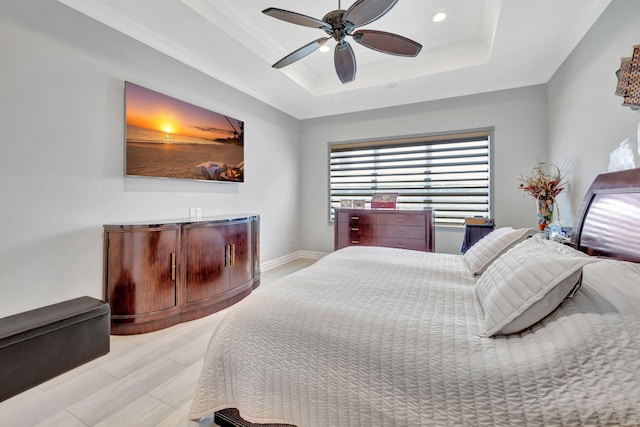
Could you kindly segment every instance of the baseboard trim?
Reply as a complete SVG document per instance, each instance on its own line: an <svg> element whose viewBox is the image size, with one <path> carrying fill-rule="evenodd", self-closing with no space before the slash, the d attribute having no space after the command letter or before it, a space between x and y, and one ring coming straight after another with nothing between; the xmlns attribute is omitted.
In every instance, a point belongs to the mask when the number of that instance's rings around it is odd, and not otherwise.
<svg viewBox="0 0 640 427"><path fill-rule="evenodd" d="M260 267L262 272L272 269L301 258L315 259L319 259L327 255L326 253L310 251L306 251L300 250L278 258L262 263L261 263Z"/></svg>
<svg viewBox="0 0 640 427"><path fill-rule="evenodd" d="M315 259L319 259L327 255L327 253L310 251L298 251L299 255L300 254L299 258Z"/></svg>

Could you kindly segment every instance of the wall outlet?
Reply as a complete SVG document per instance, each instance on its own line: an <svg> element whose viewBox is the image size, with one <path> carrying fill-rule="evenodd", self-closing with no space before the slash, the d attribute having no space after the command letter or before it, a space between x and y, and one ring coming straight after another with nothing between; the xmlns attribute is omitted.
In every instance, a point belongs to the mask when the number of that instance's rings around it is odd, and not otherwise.
<svg viewBox="0 0 640 427"><path fill-rule="evenodd" d="M192 220L200 220L202 217L202 208L198 207L191 207L193 208L189 208L189 219Z"/></svg>

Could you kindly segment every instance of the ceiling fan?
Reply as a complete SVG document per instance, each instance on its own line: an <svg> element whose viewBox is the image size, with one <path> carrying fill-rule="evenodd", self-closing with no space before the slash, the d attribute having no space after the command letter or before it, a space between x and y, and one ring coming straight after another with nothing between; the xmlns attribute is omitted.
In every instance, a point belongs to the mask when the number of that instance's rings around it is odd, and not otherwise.
<svg viewBox="0 0 640 427"><path fill-rule="evenodd" d="M356 62L353 50L345 37L350 36L358 43L371 49L384 53L402 56L414 57L420 52L422 45L412 40L396 34L373 30L355 30L382 17L399 1L397 0L357 0L348 10L342 10L340 0L338 0L338 10L329 11L321 20L291 11L275 8L268 8L262 11L266 15L294 24L322 29L330 36L320 38L294 51L275 63L272 67L279 69L291 64L305 57L319 48L333 37L337 43L334 50L334 61L337 74L342 83L347 83L355 80L356 70Z"/></svg>

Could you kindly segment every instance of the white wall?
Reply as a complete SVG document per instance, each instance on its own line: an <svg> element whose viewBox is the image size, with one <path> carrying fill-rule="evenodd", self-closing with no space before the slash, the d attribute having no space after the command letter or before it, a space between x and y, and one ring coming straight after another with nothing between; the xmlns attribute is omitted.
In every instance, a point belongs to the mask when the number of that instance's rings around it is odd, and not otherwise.
<svg viewBox="0 0 640 427"><path fill-rule="evenodd" d="M636 148L637 134L640 121L640 113L621 106L622 98L614 95L617 81L615 71L619 68L621 57L631 57L634 45L640 44L640 0L613 0L607 9L548 83L548 109L550 159L559 164L568 159L575 159L575 170L569 178L569 192L559 199L564 218L572 224L583 196L597 174L607 171L610 152L628 137Z"/></svg>
<svg viewBox="0 0 640 427"><path fill-rule="evenodd" d="M299 203L298 168L300 125L299 121L171 59L56 2L44 0L5 0L0 3L0 304L0 317L83 295L102 298L102 224L127 221L171 219L188 216L188 207L202 207L204 215L250 212L261 214L261 258L263 262L287 255L298 247L299 216L296 207ZM222 184L123 177L124 119L123 83L125 79L191 103L245 120L245 140L246 182L242 184Z"/></svg>
<svg viewBox="0 0 640 427"><path fill-rule="evenodd" d="M534 86L523 88L364 112L307 120L302 123L301 204L301 244L305 249L322 252L333 251L333 227L328 221L328 142L422 134L489 127L494 125L493 165L494 217L498 226L534 227L537 223L534 202L517 189L517 175L530 170L538 160L547 160L546 86ZM440 227L436 231L436 252L459 253L462 239L462 230ZM381 96L389 89L381 88Z"/></svg>

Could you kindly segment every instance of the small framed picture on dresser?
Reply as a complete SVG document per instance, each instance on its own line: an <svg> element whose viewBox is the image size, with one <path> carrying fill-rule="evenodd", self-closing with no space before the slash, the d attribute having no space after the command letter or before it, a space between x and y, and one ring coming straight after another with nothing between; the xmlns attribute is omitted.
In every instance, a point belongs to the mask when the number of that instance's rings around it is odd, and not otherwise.
<svg viewBox="0 0 640 427"><path fill-rule="evenodd" d="M351 208L353 205L353 200L351 199L341 199L341 205L340 203L341 208Z"/></svg>
<svg viewBox="0 0 640 427"><path fill-rule="evenodd" d="M396 204L398 193L374 193L372 197L371 204L371 208L387 208L394 209L396 208Z"/></svg>
<svg viewBox="0 0 640 427"><path fill-rule="evenodd" d="M365 200L363 199L354 199L353 202L353 208L362 209L366 208L365 207Z"/></svg>

